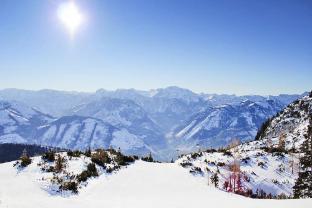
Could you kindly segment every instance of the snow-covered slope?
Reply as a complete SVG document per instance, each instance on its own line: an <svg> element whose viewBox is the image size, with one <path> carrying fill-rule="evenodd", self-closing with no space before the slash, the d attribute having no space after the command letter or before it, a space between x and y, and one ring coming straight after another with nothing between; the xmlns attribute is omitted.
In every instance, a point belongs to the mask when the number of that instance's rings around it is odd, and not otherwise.
<svg viewBox="0 0 312 208"><path fill-rule="evenodd" d="M189 90L176 87L169 87L165 88L147 91L140 91L132 89L127 90L121 89L114 91L97 90L96 95L99 98L116 98L122 100L129 100L140 106L145 112L153 121L156 124L161 128L163 135L169 132L172 128L182 124L191 115L199 110L206 105L206 103L201 96Z"/></svg>
<svg viewBox="0 0 312 208"><path fill-rule="evenodd" d="M43 125L53 120L51 116L44 114L39 111L24 104L19 102L9 102L0 100L0 143L22 143L27 142L27 138L31 137L35 132L35 128L40 125Z"/></svg>
<svg viewBox="0 0 312 208"><path fill-rule="evenodd" d="M294 154L287 154L275 152L273 153L266 151L263 147L266 145L261 141L257 141L251 142L239 146L228 151L206 152L195 153L184 156L177 160L177 162L191 171L194 170L195 174L199 174L207 179L217 172L219 179L219 188L224 190L225 189L224 185L225 181L228 181L231 174L231 166L236 162L240 167L242 180L242 184L244 191L251 190L255 193L262 190L267 194L271 194L274 196L284 193L287 197L292 195L292 187L294 186L298 170L298 156ZM195 169L200 167L199 171Z"/></svg>
<svg viewBox="0 0 312 208"><path fill-rule="evenodd" d="M246 141L254 139L258 129L266 119L276 114L284 106L280 103L272 100L266 100L266 102L253 102L249 100L246 100L238 104L217 106L218 107L209 107L196 114L188 120L184 126L181 126L174 131L174 142L178 143L179 148L184 149L184 146L190 150L194 150L198 145L205 148L210 147L215 147L227 145L233 138L239 139L242 141Z"/></svg>
<svg viewBox="0 0 312 208"><path fill-rule="evenodd" d="M120 110L119 113L122 115L132 113L127 118L132 118L131 125L120 122L109 122L109 118L103 115L103 120L90 117L73 115L71 116L65 116L58 118L54 118L30 107L22 103L14 101L0 101L0 143L23 143L59 147L70 149L79 149L83 150L89 148L107 148L111 146L115 148L120 148L124 152L130 154L147 155L150 151L157 155L161 145L165 145L164 140L160 133L157 134L156 127L152 128L154 125L151 120L146 119L146 125L142 122L135 120L136 119L144 119L145 114L140 118L134 107L128 107L129 112ZM107 113L116 113L108 109ZM103 113L104 108L100 108ZM111 105L117 108L116 105ZM89 109L96 110L90 107ZM107 122L103 121L107 119Z"/></svg>
<svg viewBox="0 0 312 208"><path fill-rule="evenodd" d="M106 148L110 147L121 148L124 153L144 155L150 152L157 154L157 150L154 150L152 140L145 142L146 138L146 134L131 134L128 129L121 125L115 126L102 120L94 118L74 115L72 116L64 116L57 119L45 114L19 102L14 102L0 101L0 143L21 143L34 144L72 149L76 149L99 148L99 147Z"/></svg>
<svg viewBox="0 0 312 208"><path fill-rule="evenodd" d="M107 148L111 146L115 148L121 148L123 152L131 154L135 153L140 154L146 154L152 150L144 143L143 139L131 133L126 129L121 127L116 127L104 122L101 120L88 117L78 116L65 116L48 124L37 128L35 136L31 141L37 144L60 147L64 148L84 150L88 148Z"/></svg>
<svg viewBox="0 0 312 208"><path fill-rule="evenodd" d="M91 207L108 207L115 208L119 207L136 208L146 207L155 208L183 208L209 206L227 207L254 208L281 207L285 208L289 207L311 207L312 203L312 199L288 200L255 200L224 192L207 185L205 178L192 176L184 169L173 163L150 163L138 161L134 164L120 170L113 174L103 174L96 178L92 178L88 180L88 185L80 190L78 195L62 196L52 194L46 191L42 178L42 173L39 168L34 164L22 170L18 171L13 167L13 163L0 164L0 207L19 208L28 208L39 207L44 208L65 207L63 208L72 207L80 208ZM71 163L70 167L74 170L79 170L85 168L84 160L76 160Z"/></svg>
<svg viewBox="0 0 312 208"><path fill-rule="evenodd" d="M145 144L158 149L165 148L166 146L166 142L163 133L160 128L150 117L143 108L131 100L124 99L110 98L105 97L96 101L83 105L79 106L73 110L72 115L90 116L99 119L114 126L118 128L122 128L127 129L127 131L143 140Z"/></svg>
<svg viewBox="0 0 312 208"><path fill-rule="evenodd" d="M239 167L242 179L242 186L245 191L250 189L254 192L262 190L267 194L278 195L282 193L290 197L293 194L292 189L298 176L300 151L300 147L305 139L309 123L309 119L312 119L312 92L311 94L295 101L271 119L268 120L259 131L257 140L236 146L228 149L222 149L218 151L214 150L210 150L198 153L188 154L180 158L177 162L191 171L209 178L214 174L218 174L220 182L219 188L226 189L224 186L225 182L229 180L230 175L233 174L233 163Z"/></svg>
<svg viewBox="0 0 312 208"><path fill-rule="evenodd" d="M294 142L297 148L303 141L305 133L306 134L309 121L312 117L312 94L305 96L302 98L295 101L287 106L284 110L279 113L273 118L267 122L266 127L258 134L259 140L276 139L283 135L286 137L286 141L288 145L292 145L292 142Z"/></svg>

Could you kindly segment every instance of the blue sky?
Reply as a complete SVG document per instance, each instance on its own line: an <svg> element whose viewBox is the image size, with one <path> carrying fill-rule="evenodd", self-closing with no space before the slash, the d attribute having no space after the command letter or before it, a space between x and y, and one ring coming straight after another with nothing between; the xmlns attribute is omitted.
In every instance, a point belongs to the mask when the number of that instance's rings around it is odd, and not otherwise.
<svg viewBox="0 0 312 208"><path fill-rule="evenodd" d="M211 1L205 0L76 0L77 5L87 18L72 40L57 17L57 8L64 0L1 0L0 5L0 88L41 89L45 88L82 91L94 91L99 88L111 89L122 88L150 89L175 85L191 89L196 92L250 94L264 94L297 93L312 89L312 1L308 0L215 0Z"/></svg>

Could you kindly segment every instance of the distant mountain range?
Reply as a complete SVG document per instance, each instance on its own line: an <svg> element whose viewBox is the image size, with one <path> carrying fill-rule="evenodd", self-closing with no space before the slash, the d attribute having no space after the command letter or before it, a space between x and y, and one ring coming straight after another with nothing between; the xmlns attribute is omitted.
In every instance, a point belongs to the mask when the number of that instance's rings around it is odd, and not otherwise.
<svg viewBox="0 0 312 208"><path fill-rule="evenodd" d="M257 130L266 119L274 115L290 103L306 94L267 96L260 96L256 95L244 96L208 94L197 94L189 90L176 87L168 87L168 88L145 91L131 89L108 91L101 89L93 93L68 92L49 90L33 91L14 89L0 90L0 143L23 143L44 145L75 149L81 149L102 147L107 148L111 146L119 148L126 153L143 155L150 152L160 159L171 159L179 151L191 151L198 148L215 147L226 145L232 138L237 138L243 141L253 140Z"/></svg>

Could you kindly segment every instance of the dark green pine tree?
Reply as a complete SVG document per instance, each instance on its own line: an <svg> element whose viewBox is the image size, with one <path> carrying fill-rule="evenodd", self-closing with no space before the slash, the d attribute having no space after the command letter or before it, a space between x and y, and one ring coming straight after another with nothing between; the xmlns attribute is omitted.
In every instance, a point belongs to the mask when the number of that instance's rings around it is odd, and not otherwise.
<svg viewBox="0 0 312 208"><path fill-rule="evenodd" d="M298 178L293 188L294 194L294 198L312 198L312 117L310 114L310 122L308 128L307 135L305 136L306 138L301 147L301 153L303 153L303 155L300 159L300 169L299 173Z"/></svg>

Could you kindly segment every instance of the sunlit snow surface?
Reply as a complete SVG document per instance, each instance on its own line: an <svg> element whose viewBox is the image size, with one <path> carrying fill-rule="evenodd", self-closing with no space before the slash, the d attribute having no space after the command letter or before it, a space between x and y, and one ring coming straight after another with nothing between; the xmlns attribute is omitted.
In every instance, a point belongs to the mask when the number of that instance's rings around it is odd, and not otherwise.
<svg viewBox="0 0 312 208"><path fill-rule="evenodd" d="M38 207L42 208L69 207L81 208L90 207L131 208L149 207L150 208L161 208L212 207L238 207L242 208L247 207L257 208L264 207L281 207L285 208L290 207L311 207L312 203L312 199L292 200L258 200L246 198L221 191L212 187L207 186L206 179L202 177L195 177L176 164L168 164L149 163L138 161L136 163L125 168L111 175L102 175L98 178L89 180L88 185L80 190L79 194L68 197L64 197L59 195L52 195L42 188L40 181L42 175L36 163L32 163L29 167L19 172L13 167L13 163L0 164L0 207L17 208L31 208ZM75 164L75 167L80 168L80 165Z"/></svg>

